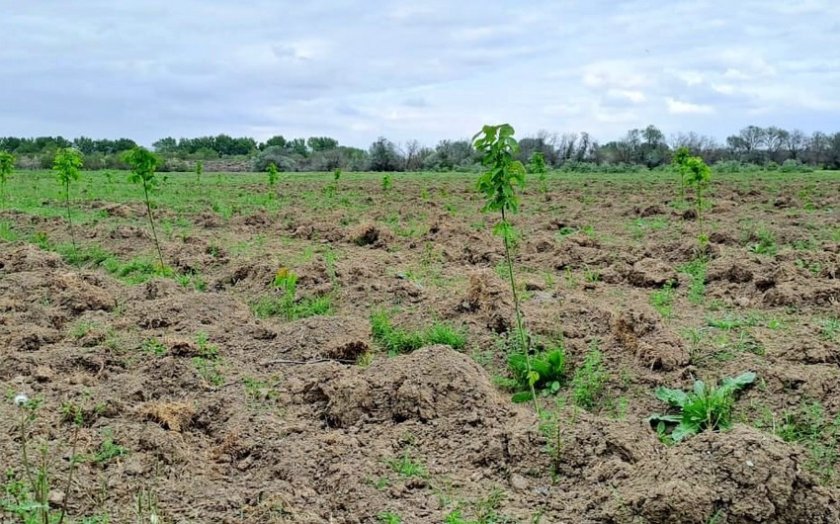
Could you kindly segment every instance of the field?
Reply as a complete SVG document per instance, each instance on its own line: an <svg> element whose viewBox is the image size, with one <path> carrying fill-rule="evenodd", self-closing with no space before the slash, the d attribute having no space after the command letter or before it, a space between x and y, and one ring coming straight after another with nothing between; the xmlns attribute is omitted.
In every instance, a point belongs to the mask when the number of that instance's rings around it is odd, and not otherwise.
<svg viewBox="0 0 840 524"><path fill-rule="evenodd" d="M502 241L491 233L494 216L483 212L475 174L390 174L387 189L382 174L345 173L334 187L332 174L283 174L271 189L264 174L170 173L152 200L166 269L158 267L141 187L127 183L125 172L86 172L72 190L72 215L78 248L71 247L60 186L49 172L20 172L8 182L9 201L0 210L0 377L6 396L0 407L0 453L5 470L1 522L12 522L26 500L23 448L35 470L49 471L51 505L70 509L68 522L493 523L655 523L840 522L840 172L735 174L715 176L702 222L681 199L674 174L580 175L549 173L545 187L531 179L513 222L517 229L516 280L536 358L552 352L566 358L551 381L538 385L541 419L532 404L511 401L522 389L509 365L513 311ZM749 371L758 377L736 397L729 431L705 431L677 443L647 417L675 412L653 394L660 387L692 390L695 378L711 383ZM24 408L13 403L20 392L31 398ZM66 482L72 459L77 463L71 483ZM697 241L705 227L709 243Z"/></svg>

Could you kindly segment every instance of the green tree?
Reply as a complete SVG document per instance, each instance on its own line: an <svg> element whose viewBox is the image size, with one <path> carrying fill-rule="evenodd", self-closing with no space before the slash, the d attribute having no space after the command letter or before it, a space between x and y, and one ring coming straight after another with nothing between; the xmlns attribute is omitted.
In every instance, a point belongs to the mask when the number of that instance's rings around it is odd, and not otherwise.
<svg viewBox="0 0 840 524"><path fill-rule="evenodd" d="M672 161L672 165L676 168L680 178L680 198L683 202L685 199L685 192L686 178L688 174L686 164L687 160L692 156L688 147L682 146L675 151Z"/></svg>
<svg viewBox="0 0 840 524"><path fill-rule="evenodd" d="M83 165L83 156L81 152L74 148L66 147L58 150L54 158L53 167L59 181L63 185L64 193L65 207L74 255L76 256L77 248L71 214L70 201L70 186L71 182L76 181L80 178L80 171Z"/></svg>
<svg viewBox="0 0 840 524"><path fill-rule="evenodd" d="M130 183L138 183L142 184L147 213L160 264L160 271L165 271L165 265L156 230L150 199L150 192L157 188L159 184L159 180L156 175L156 170L161 163L161 159L155 154L142 147L136 147L124 153L123 159L130 167L132 171L129 177Z"/></svg>
<svg viewBox="0 0 840 524"><path fill-rule="evenodd" d="M524 188L526 171L522 163L515 158L520 149L514 135L514 128L507 123L495 126L487 125L473 137L474 148L482 154L482 165L488 169L479 179L477 186L480 191L485 194L486 200L483 212L500 212L500 220L493 228L494 234L502 236L509 279L514 302L517 334L519 338L519 351L525 354L528 382L535 409L540 412L535 389L535 385L541 378L534 372L531 365L530 344L523 325L523 318L515 279L511 246L514 240L515 232L508 218L510 214L518 213L519 198L515 190Z"/></svg>
<svg viewBox="0 0 840 524"><path fill-rule="evenodd" d="M4 151L0 151L0 207L5 206L7 196L6 193L6 185L14 170L15 162L15 156L8 152Z"/></svg>

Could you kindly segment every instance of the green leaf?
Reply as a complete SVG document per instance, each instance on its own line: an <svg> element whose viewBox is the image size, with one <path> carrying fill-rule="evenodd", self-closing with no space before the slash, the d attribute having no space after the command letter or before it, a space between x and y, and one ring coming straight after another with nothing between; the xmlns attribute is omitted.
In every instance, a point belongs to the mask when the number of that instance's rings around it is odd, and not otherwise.
<svg viewBox="0 0 840 524"><path fill-rule="evenodd" d="M682 407L688 402L688 395L681 390L662 387L658 387L655 393L656 398L675 407Z"/></svg>

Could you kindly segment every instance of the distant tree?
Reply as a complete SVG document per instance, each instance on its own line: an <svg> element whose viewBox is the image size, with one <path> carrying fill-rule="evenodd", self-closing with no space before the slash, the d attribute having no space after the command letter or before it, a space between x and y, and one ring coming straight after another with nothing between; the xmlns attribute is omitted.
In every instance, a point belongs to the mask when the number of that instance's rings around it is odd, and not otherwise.
<svg viewBox="0 0 840 524"><path fill-rule="evenodd" d="M270 147L274 146L282 148L286 148L287 141L282 135L277 135L270 138L264 143L260 144L259 149L264 150Z"/></svg>
<svg viewBox="0 0 840 524"><path fill-rule="evenodd" d="M162 154L168 154L175 153L178 149L178 142L175 138L171 137L167 137L158 140L153 143L152 146L157 153Z"/></svg>
<svg viewBox="0 0 840 524"><path fill-rule="evenodd" d="M404 164L403 159L395 144L383 137L379 137L370 147L368 157L369 162L368 169L372 171L398 171L402 170Z"/></svg>
<svg viewBox="0 0 840 524"><path fill-rule="evenodd" d="M311 137L306 140L307 145L312 152L321 152L337 148L339 144L337 140L329 137Z"/></svg>
<svg viewBox="0 0 840 524"><path fill-rule="evenodd" d="M443 140L438 143L433 152L424 158L423 167L426 169L440 171L451 170L461 167L472 165L476 158L476 153L471 143L465 140Z"/></svg>

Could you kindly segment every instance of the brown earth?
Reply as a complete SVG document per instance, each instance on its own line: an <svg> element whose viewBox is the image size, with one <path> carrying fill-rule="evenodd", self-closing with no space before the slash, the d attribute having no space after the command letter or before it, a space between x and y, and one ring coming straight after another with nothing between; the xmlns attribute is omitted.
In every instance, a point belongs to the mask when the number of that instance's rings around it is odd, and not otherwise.
<svg viewBox="0 0 840 524"><path fill-rule="evenodd" d="M574 370L593 346L602 350L609 379L597 406L589 412L542 398L543 408L557 419L555 430L546 432L530 405L514 405L495 379L505 373L503 348L514 318L500 240L489 233L493 217L479 213L480 203L467 179L395 179L395 188L385 195L374 178L347 182L341 190L357 203L312 210L301 201L285 201L279 210L255 209L225 218L207 208L191 213L163 208L159 216L188 218L190 230L163 240L164 256L178 273L203 277L205 292L159 277L134 286L97 267L74 268L56 254L22 241L0 244L0 374L8 398L0 408L0 449L5 467L20 471L22 410L10 401L17 392L44 400L26 436L52 449L54 478L66 478L73 428L61 406L78 405L83 416L77 454L92 458L109 437L127 453L107 461L85 460L78 467L69 495L60 483L50 499L59 507L67 500L73 517L109 513L113 522L150 521L135 510L138 494L152 494L161 522L218 522L373 523L390 510L407 523L441 523L457 507L469 522L738 523L840 523L840 464L814 472L809 449L775 436L761 417L772 412L774 421L807 402L820 402L828 419L839 415L840 347L821 326L840 315L840 248L836 234L840 190L830 183L816 184L815 211L800 210L801 186L718 181L706 219L711 243L701 248L695 239L702 225L667 200L673 186L651 182L632 192L615 181L557 182L549 194L528 193L515 223L523 236L517 247L517 271L526 324L540 346L562 340ZM656 386L689 388L694 377L710 380L754 370L760 379L736 403L734 430L704 433L672 447L661 443L645 418L666 408L651 395ZM86 228L83 243L100 245L123 260L153 252L140 204L93 201L81 204L115 219ZM463 353L439 344L389 358L371 337L370 313L392 308L394 325L419 328L437 320L466 328L469 343ZM333 295L334 315L291 320L255 317L250 306L261 297L276 295L272 282L281 266L299 275L296 300ZM63 221L6 210L0 216L22 231L63 239ZM681 267L700 255L708 259L704 302L689 301L690 278ZM673 312L665 317L652 306L651 294L673 285ZM755 254L758 223L773 232L777 254ZM285 181L277 192L319 192L323 181ZM731 319L750 323L744 327L716 328L708 319ZM215 350L217 379L200 371ZM398 464L419 464L422 474L404 476ZM808 250L791 247L808 240Z"/></svg>

